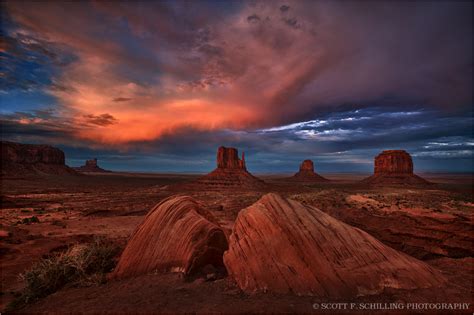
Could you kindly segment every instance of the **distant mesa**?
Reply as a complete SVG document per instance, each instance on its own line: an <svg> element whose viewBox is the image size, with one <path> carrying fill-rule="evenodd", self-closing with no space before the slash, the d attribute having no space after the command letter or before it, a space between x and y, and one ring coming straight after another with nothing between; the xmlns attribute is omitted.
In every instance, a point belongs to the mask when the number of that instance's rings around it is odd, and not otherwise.
<svg viewBox="0 0 474 315"><path fill-rule="evenodd" d="M193 185L203 188L210 189L224 189L228 188L235 189L257 189L266 187L265 182L249 173L246 168L245 156L243 152L241 160L238 155L238 150L234 148L228 148L222 146L218 148L217 157L217 168L210 173L196 180Z"/></svg>
<svg viewBox="0 0 474 315"><path fill-rule="evenodd" d="M85 165L79 167L73 168L76 170L82 172L111 172L111 171L103 169L102 168L98 166L97 158L93 158L95 159L87 160L86 159Z"/></svg>
<svg viewBox="0 0 474 315"><path fill-rule="evenodd" d="M312 160L305 160L300 164L300 168L299 170L294 176L289 179L291 179L295 181L308 182L328 182L329 180L314 172L314 165Z"/></svg>
<svg viewBox="0 0 474 315"><path fill-rule="evenodd" d="M1 141L1 157L2 161L1 172L2 176L15 176L34 175L49 174L54 175L77 174L73 169L65 165L65 155L63 151L49 145L44 145L24 144L6 141Z"/></svg>
<svg viewBox="0 0 474 315"><path fill-rule="evenodd" d="M413 173L413 162L410 154L403 150L386 150L375 157L374 166L374 174L361 182L373 185L393 185L397 186L410 185L426 185L431 183Z"/></svg>
<svg viewBox="0 0 474 315"><path fill-rule="evenodd" d="M165 199L153 208L147 215L142 223L137 227L122 254L111 278L124 278L152 272L179 272L187 276L191 276L201 272L210 265L216 270L222 269L225 275L225 268L223 264L223 252L228 249L227 239L223 230L215 221L214 217L193 198L186 196L178 196Z"/></svg>
<svg viewBox="0 0 474 315"><path fill-rule="evenodd" d="M234 279L242 290L249 293L266 291L281 294L307 295L332 298L345 298L382 293L386 288L405 289L427 288L440 286L446 281L439 272L423 262L389 247L362 230L348 225L313 207L271 193L265 195L258 201L240 212L234 225L229 241L229 250L224 253L224 262L230 277Z"/></svg>

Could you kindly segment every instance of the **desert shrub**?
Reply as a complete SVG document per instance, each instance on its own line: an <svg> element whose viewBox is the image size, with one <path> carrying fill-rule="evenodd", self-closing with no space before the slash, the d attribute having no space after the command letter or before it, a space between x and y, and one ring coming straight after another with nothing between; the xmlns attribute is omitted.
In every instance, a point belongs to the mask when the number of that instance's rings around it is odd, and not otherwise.
<svg viewBox="0 0 474 315"><path fill-rule="evenodd" d="M25 287L21 293L21 295L10 304L9 309L11 310L20 308L26 304L51 294L66 286L83 285L91 285L105 282L107 273L111 271L115 265L115 257L119 251L119 247L108 241L102 238L96 238L93 242L82 247L76 248L69 248L67 251L42 259L29 270L19 276L25 281Z"/></svg>
<svg viewBox="0 0 474 315"><path fill-rule="evenodd" d="M23 218L21 222L22 223L24 224L39 223L40 221L37 216L33 216L29 218Z"/></svg>

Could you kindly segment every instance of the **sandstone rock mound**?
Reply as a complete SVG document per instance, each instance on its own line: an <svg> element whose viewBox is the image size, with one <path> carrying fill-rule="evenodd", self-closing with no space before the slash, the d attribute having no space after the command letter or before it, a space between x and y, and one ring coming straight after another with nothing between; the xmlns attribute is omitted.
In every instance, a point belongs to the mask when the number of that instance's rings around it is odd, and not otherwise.
<svg viewBox="0 0 474 315"><path fill-rule="evenodd" d="M190 197L186 196L178 196L165 199L153 208L134 232L120 258L112 277L119 278L134 276L151 272L181 272L186 276L193 275L207 265L212 265L216 267L223 266L223 253L228 247L227 240L223 230L215 223L211 214Z"/></svg>
<svg viewBox="0 0 474 315"><path fill-rule="evenodd" d="M267 194L254 204L239 213L229 240L229 250L224 253L224 262L230 275L245 292L265 291L336 298L343 298L381 293L386 287L403 289L426 288L440 285L445 282L443 276L426 264L414 258L399 252L383 244L365 232L342 222L313 207L305 206L295 201L282 198L276 194Z"/></svg>
<svg viewBox="0 0 474 315"><path fill-rule="evenodd" d="M226 189L256 189L265 188L266 184L261 180L249 173L246 168L244 152L242 155L242 159L239 159L237 149L233 148L219 147L217 154L217 168L210 173L198 179L194 184L194 186L210 190L217 189L215 190Z"/></svg>
<svg viewBox="0 0 474 315"><path fill-rule="evenodd" d="M429 182L413 173L413 162L410 154L403 150L386 150L375 157L374 166L374 174L361 182L373 185L393 185L397 186L412 185L427 185Z"/></svg>
<svg viewBox="0 0 474 315"><path fill-rule="evenodd" d="M314 172L314 165L312 160L305 160L301 163L299 171L292 177L290 178L294 181L307 182L325 182L329 181L329 180L318 174Z"/></svg>
<svg viewBox="0 0 474 315"><path fill-rule="evenodd" d="M73 168L76 170L82 172L110 172L112 171L105 170L98 166L98 163L96 158L90 160L86 160L85 165L79 167Z"/></svg>
<svg viewBox="0 0 474 315"><path fill-rule="evenodd" d="M1 141L1 174L8 176L17 176L43 174L63 175L64 174L77 174L74 170L65 165L65 157L64 152L57 148L47 145L22 144L13 142Z"/></svg>

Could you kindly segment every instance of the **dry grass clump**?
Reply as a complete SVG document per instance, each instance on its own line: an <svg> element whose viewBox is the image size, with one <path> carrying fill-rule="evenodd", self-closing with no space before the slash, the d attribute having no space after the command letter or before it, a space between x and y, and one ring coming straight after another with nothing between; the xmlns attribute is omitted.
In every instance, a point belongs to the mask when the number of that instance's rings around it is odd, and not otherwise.
<svg viewBox="0 0 474 315"><path fill-rule="evenodd" d="M40 298L47 296L66 286L87 286L106 282L106 274L112 270L116 263L115 258L120 250L118 246L102 238L96 238L92 243L77 247L73 247L64 252L56 254L50 257L42 259L34 265L31 269L20 275L25 283L25 287L18 298L13 301L8 308L12 309L17 309Z"/></svg>

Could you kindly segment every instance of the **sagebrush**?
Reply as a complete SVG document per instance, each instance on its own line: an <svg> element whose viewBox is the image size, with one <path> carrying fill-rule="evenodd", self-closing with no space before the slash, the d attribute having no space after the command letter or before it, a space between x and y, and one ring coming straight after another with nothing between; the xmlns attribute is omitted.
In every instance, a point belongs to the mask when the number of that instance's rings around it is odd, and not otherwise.
<svg viewBox="0 0 474 315"><path fill-rule="evenodd" d="M19 276L25 281L25 287L18 298L10 304L10 308L15 309L33 301L51 294L68 285L90 285L105 282L107 273L113 269L116 263L115 259L120 249L118 246L102 238L96 238L92 243L81 246L71 247L67 251L42 259L26 272Z"/></svg>

